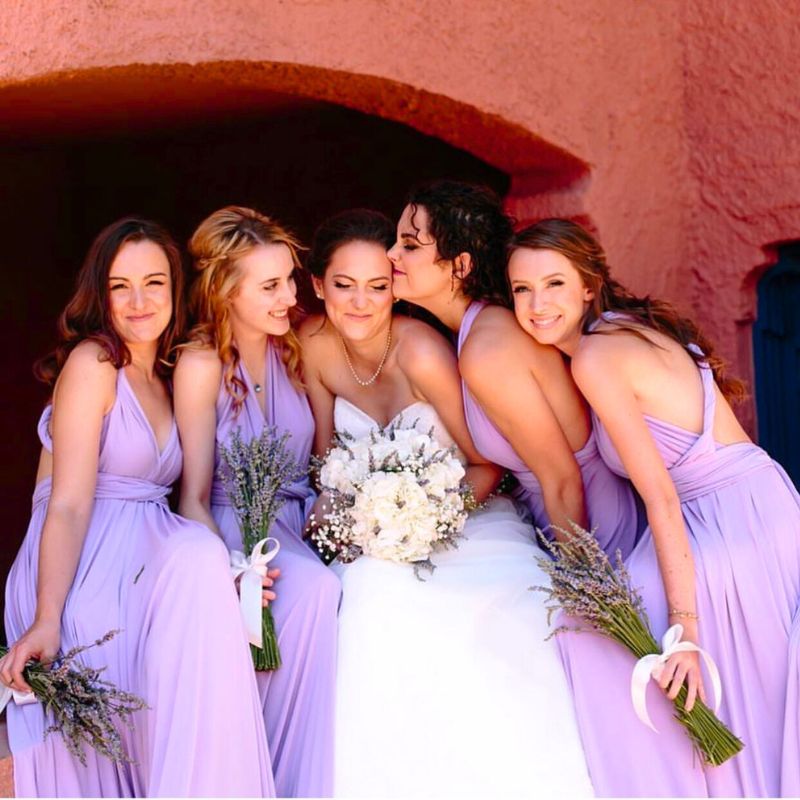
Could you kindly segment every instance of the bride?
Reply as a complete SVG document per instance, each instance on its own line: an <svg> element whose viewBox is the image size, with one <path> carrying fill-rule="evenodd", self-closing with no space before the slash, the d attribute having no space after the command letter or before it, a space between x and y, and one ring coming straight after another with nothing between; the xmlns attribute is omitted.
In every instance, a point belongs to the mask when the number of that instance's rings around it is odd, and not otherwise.
<svg viewBox="0 0 800 800"><path fill-rule="evenodd" d="M337 688L335 794L348 797L509 796L538 793L556 796L584 796L592 794L567 685L554 642L545 640L549 630L542 595L529 589L547 580L536 564L533 531L507 498L493 498L470 516L458 549L432 555L437 570L422 583L410 566L364 556L347 565L333 564L342 579ZM325 303L325 315L308 318L301 328L305 380L316 423L315 452L325 454L336 430L358 438L393 421L434 433L443 446L456 445L467 465L467 476L479 501L486 499L498 481L499 469L481 459L471 442L463 414L461 391L455 355L446 340L424 322L392 315L392 270L386 252L395 240L393 223L377 212L358 210L337 214L317 229L308 262L316 293Z"/></svg>

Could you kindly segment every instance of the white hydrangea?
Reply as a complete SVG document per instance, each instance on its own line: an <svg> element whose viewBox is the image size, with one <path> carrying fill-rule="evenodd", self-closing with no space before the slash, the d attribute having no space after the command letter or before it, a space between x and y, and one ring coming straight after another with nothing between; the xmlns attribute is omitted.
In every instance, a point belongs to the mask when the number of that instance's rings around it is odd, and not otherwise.
<svg viewBox="0 0 800 800"><path fill-rule="evenodd" d="M330 451L320 470L320 484L334 496L334 510L316 529L312 537L325 553L350 560L360 553L395 562L429 563L430 554L440 547L452 545L464 526L471 492L464 482L465 469L453 452L443 449L432 436L413 427L405 428L394 426L353 441L345 441Z"/></svg>

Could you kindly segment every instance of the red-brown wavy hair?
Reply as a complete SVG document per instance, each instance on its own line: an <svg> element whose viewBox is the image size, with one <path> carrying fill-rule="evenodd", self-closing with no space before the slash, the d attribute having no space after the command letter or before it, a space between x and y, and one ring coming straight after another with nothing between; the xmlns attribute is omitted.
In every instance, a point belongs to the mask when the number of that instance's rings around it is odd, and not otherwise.
<svg viewBox="0 0 800 800"><path fill-rule="evenodd" d="M509 255L520 248L553 250L565 256L579 272L585 286L595 294L582 322L582 334L603 333L592 330L592 325L605 311L618 312L634 322L662 333L680 344L696 363L705 363L711 368L716 382L727 399L737 402L747 397L743 381L725 375L725 362L714 353L714 347L693 321L681 315L671 304L648 296L638 297L611 277L604 250L596 239L582 226L571 220L552 218L543 220L527 227L514 234L509 244ZM654 344L635 327L626 325L624 319L619 321L619 327L628 330L651 344ZM702 355L691 348L692 343L701 349Z"/></svg>
<svg viewBox="0 0 800 800"><path fill-rule="evenodd" d="M83 340L96 341L104 350L106 359L118 370L131 362L131 356L128 348L113 325L110 310L109 271L120 249L129 242L151 241L162 249L169 263L173 305L172 315L166 329L159 338L155 371L164 379L169 378L174 364L169 359L173 347L183 338L185 329L184 276L179 249L169 233L159 223L136 217L126 217L111 224L101 231L92 243L77 277L75 291L58 320L58 342L54 350L34 364L34 375L52 387L72 350Z"/></svg>
<svg viewBox="0 0 800 800"><path fill-rule="evenodd" d="M200 223L189 242L189 249L197 273L191 294L191 306L196 323L190 332L188 345L215 348L222 360L225 388L232 397L236 413L241 408L248 391L246 385L236 374L240 355L233 338L230 316L231 301L236 292L241 275L238 261L258 245L283 244L289 249L296 270L301 269L298 253L302 246L294 236L274 220L252 209L236 206L228 206L213 213ZM294 330L290 329L283 337L272 337L279 348L290 378L298 388L302 388L300 345ZM290 320L295 321L297 312L290 309Z"/></svg>

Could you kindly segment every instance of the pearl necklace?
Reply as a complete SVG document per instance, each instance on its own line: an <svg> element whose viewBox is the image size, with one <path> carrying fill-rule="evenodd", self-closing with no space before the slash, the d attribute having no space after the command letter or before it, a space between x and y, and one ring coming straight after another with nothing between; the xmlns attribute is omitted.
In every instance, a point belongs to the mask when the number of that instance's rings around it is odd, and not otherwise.
<svg viewBox="0 0 800 800"><path fill-rule="evenodd" d="M341 343L346 362L353 377L358 384L363 387L369 386L375 382L380 374L385 363L390 349L392 338L392 331L390 326L388 332L385 348L381 359L376 370L367 380L363 380L359 377L354 368L349 355L344 339L339 334L339 339Z"/></svg>

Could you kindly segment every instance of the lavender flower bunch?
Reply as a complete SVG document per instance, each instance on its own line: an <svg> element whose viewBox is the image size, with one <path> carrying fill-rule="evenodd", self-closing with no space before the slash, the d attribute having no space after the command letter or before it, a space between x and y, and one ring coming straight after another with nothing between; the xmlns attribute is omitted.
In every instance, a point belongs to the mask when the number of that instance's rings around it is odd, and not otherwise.
<svg viewBox="0 0 800 800"><path fill-rule="evenodd" d="M282 495L283 487L295 481L302 473L287 444L289 432L278 434L275 428L266 426L260 435L247 442L243 441L240 429L235 430L227 445L220 446L220 463L218 473L242 531L243 546L246 553L250 553L258 542L267 536L285 499ZM262 611L262 628L263 646L259 648L251 644L251 652L256 670L264 671L277 669L281 664L281 660L272 612L268 605Z"/></svg>
<svg viewBox="0 0 800 800"><path fill-rule="evenodd" d="M566 540L551 542L540 536L543 546L554 558L537 557L538 564L550 578L550 585L533 587L547 595L548 619L559 609L573 617L580 617L593 629L624 646L638 659L662 652L652 633L641 596L635 587L618 551L614 567L591 533L572 523L572 531L564 531ZM681 724L706 763L717 767L740 752L744 745L716 716L703 702L697 699L690 713L684 709L687 693L684 683L674 701L676 720ZM552 631L551 636L570 630L582 630L563 625Z"/></svg>
<svg viewBox="0 0 800 800"><path fill-rule="evenodd" d="M70 753L86 766L85 744L93 747L99 754L119 763L133 763L124 750L120 733L113 720L119 718L128 728L132 728L132 714L147 708L145 701L133 694L119 690L114 684L100 677L105 668L98 669L83 665L77 660L79 655L95 646L101 646L113 638L119 631L112 630L89 646L76 646L50 664L31 660L25 667L23 675L34 695L54 715L54 723L45 730L45 736L55 732L60 733ZM8 652L8 648L0 648L0 658Z"/></svg>

